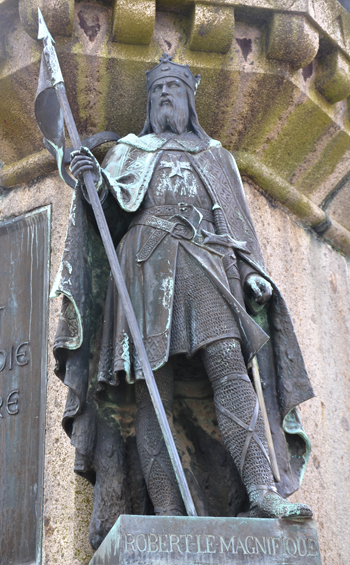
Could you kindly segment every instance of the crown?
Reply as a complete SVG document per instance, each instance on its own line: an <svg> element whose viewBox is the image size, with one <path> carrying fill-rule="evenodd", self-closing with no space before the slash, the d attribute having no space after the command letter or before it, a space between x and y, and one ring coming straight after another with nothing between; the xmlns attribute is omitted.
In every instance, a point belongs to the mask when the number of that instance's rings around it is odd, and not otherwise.
<svg viewBox="0 0 350 565"><path fill-rule="evenodd" d="M165 53L163 53L162 57L159 59L160 63L152 69L146 72L147 92L151 88L152 84L157 80L164 77L175 77L180 79L190 87L195 94L200 81L200 75L193 75L188 65L183 65L172 62L172 57Z"/></svg>

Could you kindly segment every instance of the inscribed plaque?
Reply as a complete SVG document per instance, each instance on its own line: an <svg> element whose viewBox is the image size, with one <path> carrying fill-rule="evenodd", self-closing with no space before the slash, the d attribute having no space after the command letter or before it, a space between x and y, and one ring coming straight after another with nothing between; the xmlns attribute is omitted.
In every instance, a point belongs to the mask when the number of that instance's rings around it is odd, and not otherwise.
<svg viewBox="0 0 350 565"><path fill-rule="evenodd" d="M0 565L40 564L41 559L41 537L43 470L46 369L46 329L49 259L49 233L50 209L45 207L0 225L0 441L1 456L0 461Z"/></svg>
<svg viewBox="0 0 350 565"><path fill-rule="evenodd" d="M126 515L120 517L91 560L89 565L185 565L321 565L315 521L310 519L302 520L288 520L245 518L185 517L132 516Z"/></svg>

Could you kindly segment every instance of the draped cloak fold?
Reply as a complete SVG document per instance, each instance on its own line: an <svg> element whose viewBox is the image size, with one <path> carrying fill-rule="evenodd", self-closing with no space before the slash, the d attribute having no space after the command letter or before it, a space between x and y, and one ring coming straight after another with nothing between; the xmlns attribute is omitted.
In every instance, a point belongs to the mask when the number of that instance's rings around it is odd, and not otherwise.
<svg viewBox="0 0 350 565"><path fill-rule="evenodd" d="M62 309L54 347L57 374L68 387L68 394L63 425L77 451L75 470L93 482L96 474L93 463L96 438L96 398L104 388L115 388L119 381L118 372L113 365L113 344L102 338L112 324L113 313L108 307L107 287L111 288L107 262L90 210L79 190L74 193L61 267L52 290L52 296L63 295ZM284 497L297 490L300 485L310 451L310 444L299 419L296 406L314 396L287 307L279 290L266 271L259 244L246 202L240 176L233 156L212 139L194 141L178 139L177 143L190 155L196 171L224 211L230 234L235 240L246 242L247 252L238 251L239 259L252 270L260 274L273 285L273 295L268 306L258 310L253 317L271 339L258 353L262 383L281 476L278 488ZM120 257L125 261L135 261L135 258L123 256L123 239L129 222L142 203L154 171L160 151L169 138L165 136L152 134L139 138L131 134L121 140L108 153L103 164L103 173L109 192L105 213ZM166 344L169 337L169 313L171 309L173 285L161 288L163 277L155 292L167 292L167 300L163 300L164 310L161 315L162 331L158 333L159 341ZM134 359L130 347L129 336L125 334L120 343L123 366L128 382L132 382ZM175 267L172 262L174 239L168 236L164 252L162 268L173 281ZM157 347L158 356L150 360L154 370L167 361L168 347ZM149 342L154 343L156 335L151 331L142 337L150 354ZM209 272L211 267L204 262L201 266Z"/></svg>

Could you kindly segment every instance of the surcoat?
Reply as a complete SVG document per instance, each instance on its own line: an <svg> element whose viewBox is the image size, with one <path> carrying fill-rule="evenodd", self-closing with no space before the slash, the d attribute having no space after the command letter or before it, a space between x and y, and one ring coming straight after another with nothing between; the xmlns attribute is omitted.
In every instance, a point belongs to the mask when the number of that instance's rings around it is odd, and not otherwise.
<svg viewBox="0 0 350 565"><path fill-rule="evenodd" d="M159 154L143 200L118 248L119 260L152 368L156 370L166 362L170 355L182 353L192 356L200 348L217 339L231 337L240 339L240 331L230 306L217 289L214 281L219 280L229 293L229 286L218 246L203 245L202 229L209 233L216 233L212 208L214 204L186 151L173 137L163 145ZM132 346L127 324L114 284L112 283L112 299L107 308L114 311L113 336L109 325L105 325L104 343L112 342L114 353L113 372L116 376L124 370L129 383L143 373L136 353ZM107 178L111 174L116 183L115 169L107 163L105 169ZM101 363L99 375L102 382L108 373ZM116 160L113 154L112 163Z"/></svg>

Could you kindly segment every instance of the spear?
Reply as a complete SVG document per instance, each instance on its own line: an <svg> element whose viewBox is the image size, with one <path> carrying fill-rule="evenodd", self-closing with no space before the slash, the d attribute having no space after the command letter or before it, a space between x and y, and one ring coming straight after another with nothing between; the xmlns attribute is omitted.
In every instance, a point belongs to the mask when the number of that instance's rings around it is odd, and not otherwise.
<svg viewBox="0 0 350 565"><path fill-rule="evenodd" d="M111 269L112 275L122 302L126 318L135 347L141 361L143 371L150 395L172 464L188 516L197 516L197 514L172 434L155 380L144 345L129 295L125 283L109 229L104 214L94 183L91 171L86 171L84 175L84 182L90 202L92 207ZM54 45L54 41L46 25L41 12L38 7L38 39L42 39L44 47L43 51L50 87L55 89L56 94L74 150L79 150L82 144L75 123L67 97L62 74Z"/></svg>

